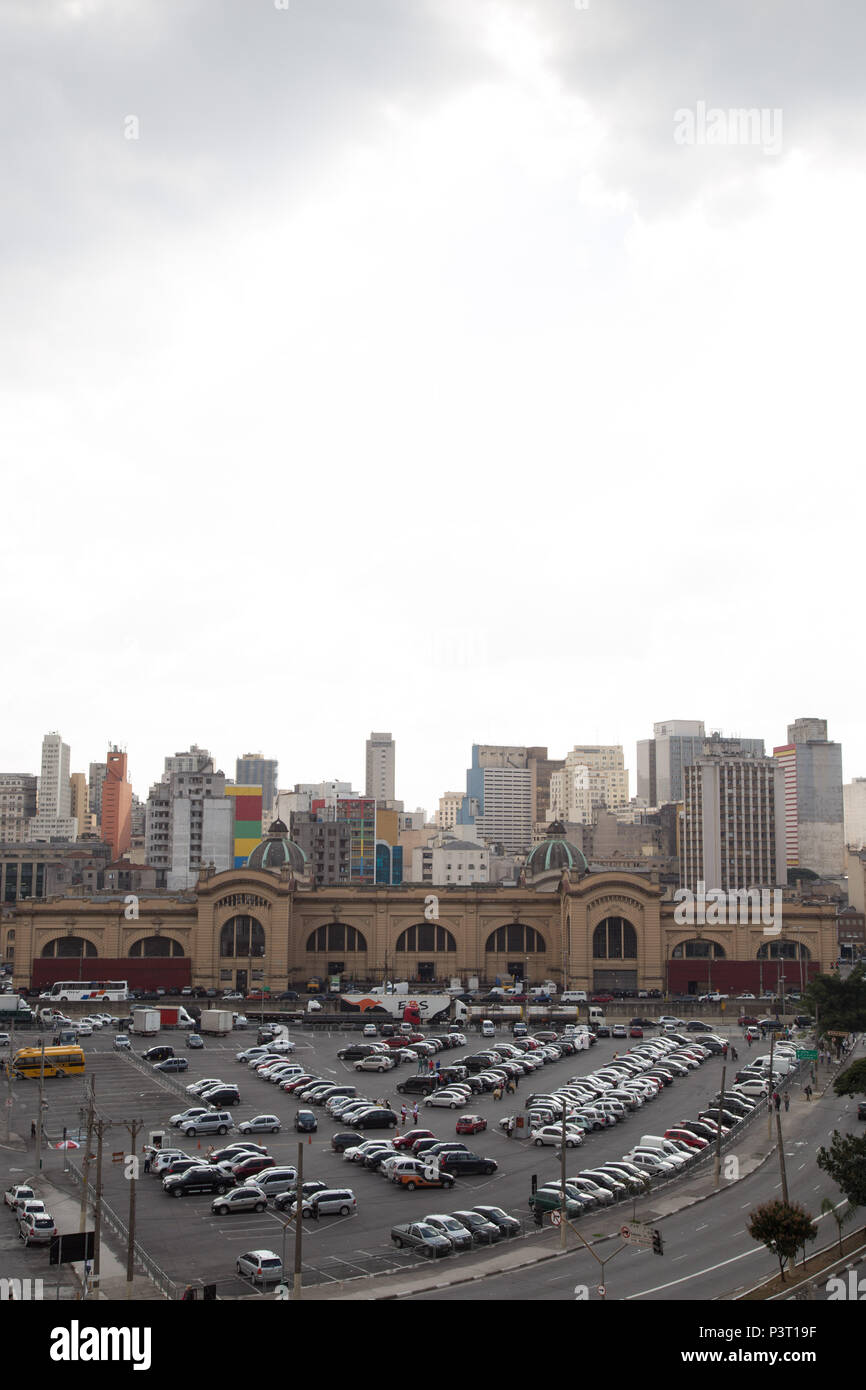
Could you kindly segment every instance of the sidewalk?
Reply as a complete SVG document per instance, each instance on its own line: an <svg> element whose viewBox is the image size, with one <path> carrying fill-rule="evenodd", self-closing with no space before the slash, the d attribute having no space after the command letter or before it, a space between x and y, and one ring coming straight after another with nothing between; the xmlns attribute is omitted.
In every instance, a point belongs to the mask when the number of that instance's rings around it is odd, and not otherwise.
<svg viewBox="0 0 866 1390"><path fill-rule="evenodd" d="M566 1251L560 1249L560 1232L550 1229L499 1250L494 1258L455 1257L394 1275L381 1275L373 1279L304 1287L303 1300L377 1301L431 1292L522 1269L574 1253L581 1246L573 1237ZM773 1112L770 1140L767 1136L767 1113L756 1118L740 1143L722 1153L722 1175L727 1162L733 1155L738 1161L738 1178L729 1181L722 1176L718 1188L715 1184L712 1161L701 1175L676 1182L669 1194L663 1189L638 1202L637 1220L656 1222L715 1196L734 1182L742 1181L777 1155L775 1116ZM784 1142L794 1142L813 1106L826 1094L834 1077L852 1062L863 1045L859 1043L847 1059L824 1070L823 1089L815 1092L815 1100L809 1103L799 1090L792 1096L790 1112L782 1112ZM628 1203L615 1212L594 1214L595 1225L601 1219L610 1222L604 1240L617 1238L619 1227L630 1218Z"/></svg>

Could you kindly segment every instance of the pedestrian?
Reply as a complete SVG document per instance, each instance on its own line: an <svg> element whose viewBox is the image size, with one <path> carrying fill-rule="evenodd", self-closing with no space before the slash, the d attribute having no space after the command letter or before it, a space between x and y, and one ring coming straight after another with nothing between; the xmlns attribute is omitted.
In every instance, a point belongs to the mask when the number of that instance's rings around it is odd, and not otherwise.
<svg viewBox="0 0 866 1390"><path fill-rule="evenodd" d="M812 1089L811 1085L807 1084L804 1088L804 1092L808 1101L811 1102L812 1093Z"/></svg>
<svg viewBox="0 0 866 1390"><path fill-rule="evenodd" d="M790 1093L786 1090L784 1093L784 1105L786 1113L789 1111L790 1105Z"/></svg>
<svg viewBox="0 0 866 1390"><path fill-rule="evenodd" d="M149 1174L151 1170L151 1154L147 1151L144 1156L143 1169L145 1175Z"/></svg>
<svg viewBox="0 0 866 1390"><path fill-rule="evenodd" d="M405 1127L407 1118L407 1108L405 1104L401 1105L401 1123L402 1127Z"/></svg>
<svg viewBox="0 0 866 1390"><path fill-rule="evenodd" d="M722 1050L723 1052L723 1058L727 1061L728 1051L728 1047L727 1043L725 1043Z"/></svg>
<svg viewBox="0 0 866 1390"><path fill-rule="evenodd" d="M416 1102L413 1106L412 1114L413 1118L413 1124L417 1125L419 1113L418 1103Z"/></svg>
<svg viewBox="0 0 866 1390"><path fill-rule="evenodd" d="M738 1054L736 1049L732 1044L730 1049L731 1055L731 1060L737 1060Z"/></svg>
<svg viewBox="0 0 866 1390"><path fill-rule="evenodd" d="M494 1101L501 1101L501 1091L498 1085L493 1090L492 1094Z"/></svg>
<svg viewBox="0 0 866 1390"><path fill-rule="evenodd" d="M781 1107L781 1097L779 1093L774 1091L773 1096L773 1101L776 1112L778 1113Z"/></svg>
<svg viewBox="0 0 866 1390"><path fill-rule="evenodd" d="M752 1038L750 1033L746 1033L746 1039L748 1048L751 1049L752 1043Z"/></svg>

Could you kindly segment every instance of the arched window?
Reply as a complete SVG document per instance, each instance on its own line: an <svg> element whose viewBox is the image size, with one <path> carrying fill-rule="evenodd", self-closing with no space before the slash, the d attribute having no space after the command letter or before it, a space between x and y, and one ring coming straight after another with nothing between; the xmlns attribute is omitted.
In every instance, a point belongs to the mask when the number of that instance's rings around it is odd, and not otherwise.
<svg viewBox="0 0 866 1390"><path fill-rule="evenodd" d="M259 958L264 957L266 940L264 930L256 918L244 915L239 915L230 919L223 925L220 935L220 957Z"/></svg>
<svg viewBox="0 0 866 1390"><path fill-rule="evenodd" d="M98 955L96 946L80 937L72 936L55 937L44 946L41 953L43 957L94 957Z"/></svg>
<svg viewBox="0 0 866 1390"><path fill-rule="evenodd" d="M183 957L185 953L183 947L177 942L167 937L154 935L137 941L130 947L129 957Z"/></svg>
<svg viewBox="0 0 866 1390"><path fill-rule="evenodd" d="M768 960L793 960L798 959L807 960L811 958L809 949L801 943L790 941L776 941L769 943L765 943L758 948L757 959Z"/></svg>
<svg viewBox="0 0 866 1390"><path fill-rule="evenodd" d="M593 935L593 957L599 959L637 959L637 935L633 926L622 917L608 917L597 926Z"/></svg>
<svg viewBox="0 0 866 1390"><path fill-rule="evenodd" d="M535 929L520 923L513 923L496 928L488 937L485 950L492 953L511 952L521 954L540 954L546 952L546 942L540 933Z"/></svg>
<svg viewBox="0 0 866 1390"><path fill-rule="evenodd" d="M333 921L314 930L307 939L306 950L310 952L366 952L367 947L366 937L353 926Z"/></svg>
<svg viewBox="0 0 866 1390"><path fill-rule="evenodd" d="M724 959L726 955L724 948L715 942L697 939L691 939L675 946L671 954L673 959Z"/></svg>
<svg viewBox="0 0 866 1390"><path fill-rule="evenodd" d="M397 952L456 952L456 941L451 932L436 923L425 922L411 926L402 932L397 939L395 948Z"/></svg>

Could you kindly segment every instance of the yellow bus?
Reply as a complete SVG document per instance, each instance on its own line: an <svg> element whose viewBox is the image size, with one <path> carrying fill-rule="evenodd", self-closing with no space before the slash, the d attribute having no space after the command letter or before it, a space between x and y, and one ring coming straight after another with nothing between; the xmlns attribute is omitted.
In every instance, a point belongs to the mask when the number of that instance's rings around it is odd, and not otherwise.
<svg viewBox="0 0 866 1390"><path fill-rule="evenodd" d="M85 1056L83 1048L79 1046L53 1046L44 1048L44 1078L82 1075L85 1071ZM28 1047L18 1049L7 1063L7 1074L16 1078L39 1079L42 1073L43 1061L43 1052L42 1048Z"/></svg>

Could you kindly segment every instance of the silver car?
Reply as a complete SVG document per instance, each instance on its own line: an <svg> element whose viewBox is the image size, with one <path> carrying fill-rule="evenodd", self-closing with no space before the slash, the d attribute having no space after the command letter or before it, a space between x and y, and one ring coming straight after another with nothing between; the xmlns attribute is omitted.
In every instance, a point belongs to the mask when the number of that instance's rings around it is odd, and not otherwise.
<svg viewBox="0 0 866 1390"><path fill-rule="evenodd" d="M267 1197L259 1187L243 1185L215 1198L212 1203L212 1212L217 1215L225 1215L248 1211L263 1212L267 1206Z"/></svg>

